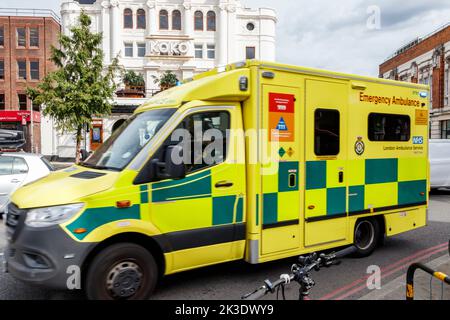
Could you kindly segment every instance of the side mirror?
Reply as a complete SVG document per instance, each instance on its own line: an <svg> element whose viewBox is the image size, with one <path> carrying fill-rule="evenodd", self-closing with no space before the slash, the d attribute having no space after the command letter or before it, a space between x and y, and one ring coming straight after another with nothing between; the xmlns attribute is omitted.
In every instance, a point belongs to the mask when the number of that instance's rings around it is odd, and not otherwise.
<svg viewBox="0 0 450 320"><path fill-rule="evenodd" d="M136 184L140 184L152 182L161 180L170 179L178 180L184 178L186 174L186 169L184 163L174 163L173 159L177 159L171 155L182 155L182 146L167 146L164 151L157 155L164 157L164 162L157 158L154 159L146 163L136 178L133 183Z"/></svg>

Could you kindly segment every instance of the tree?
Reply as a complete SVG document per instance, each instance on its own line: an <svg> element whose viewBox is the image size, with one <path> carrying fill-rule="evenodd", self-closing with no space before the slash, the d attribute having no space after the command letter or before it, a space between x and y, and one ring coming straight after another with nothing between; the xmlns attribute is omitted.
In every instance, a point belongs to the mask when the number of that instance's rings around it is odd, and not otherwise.
<svg viewBox="0 0 450 320"><path fill-rule="evenodd" d="M166 90L177 85L178 81L179 81L176 76L172 71L165 71L160 77L152 76L155 84L159 84L160 87L162 91Z"/></svg>
<svg viewBox="0 0 450 320"><path fill-rule="evenodd" d="M75 135L76 145L76 163L79 163L83 128L92 126L92 117L104 117L111 113L111 101L117 86L115 82L115 73L119 70L117 57L112 62L106 69L103 64L103 52L101 48L102 38L102 33L94 33L90 32L91 18L83 12L79 16L79 23L70 29L69 35L61 35L59 39L60 49L53 46L50 60L57 66L57 70L46 75L42 82L35 88L28 88L27 93L31 100L38 105L44 105L43 114L54 119L57 130L63 133L71 133Z"/></svg>

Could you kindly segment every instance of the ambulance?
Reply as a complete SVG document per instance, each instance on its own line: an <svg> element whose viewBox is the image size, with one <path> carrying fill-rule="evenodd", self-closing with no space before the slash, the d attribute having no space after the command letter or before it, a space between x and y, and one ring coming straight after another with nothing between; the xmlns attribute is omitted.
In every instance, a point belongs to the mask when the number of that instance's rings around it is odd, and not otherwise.
<svg viewBox="0 0 450 320"><path fill-rule="evenodd" d="M429 182L428 145L429 87L421 85L259 61L250 60L209 71L155 96L137 110L89 159L21 188L12 196L6 223L9 243L5 255L7 272L22 281L60 289L83 289L89 299L144 299L149 297L161 277L183 271L241 259L253 264L354 244L359 256L367 256L388 237L426 226Z"/></svg>

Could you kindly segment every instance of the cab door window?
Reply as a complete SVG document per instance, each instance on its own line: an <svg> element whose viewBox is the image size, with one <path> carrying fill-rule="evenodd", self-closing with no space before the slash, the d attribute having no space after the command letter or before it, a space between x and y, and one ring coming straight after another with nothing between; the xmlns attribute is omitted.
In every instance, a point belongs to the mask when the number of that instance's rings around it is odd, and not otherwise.
<svg viewBox="0 0 450 320"><path fill-rule="evenodd" d="M230 128L230 114L224 110L217 112L207 112L199 113L189 116L182 121L171 137L171 144L181 144L183 148L183 157L186 167L186 174L222 163L226 160L228 144L228 132Z"/></svg>
<svg viewBox="0 0 450 320"><path fill-rule="evenodd" d="M5 175L11 175L13 170L13 164L14 158L12 157L0 157L0 176Z"/></svg>

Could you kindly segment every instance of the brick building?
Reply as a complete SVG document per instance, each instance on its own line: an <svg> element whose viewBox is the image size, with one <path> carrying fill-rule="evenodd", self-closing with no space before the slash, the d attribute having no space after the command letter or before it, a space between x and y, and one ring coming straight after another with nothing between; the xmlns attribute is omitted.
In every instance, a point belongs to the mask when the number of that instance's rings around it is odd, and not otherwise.
<svg viewBox="0 0 450 320"><path fill-rule="evenodd" d="M25 151L41 152L41 134L40 125L41 119L39 106L33 106L26 94L26 87L35 87L46 74L55 67L49 60L51 52L51 45L57 45L61 28L58 16L53 12L49 10L17 9L0 9L0 129L23 130L27 141Z"/></svg>
<svg viewBox="0 0 450 320"><path fill-rule="evenodd" d="M450 110L449 87L450 53L450 25L449 23L428 35L418 38L397 50L393 55L380 65L379 70L381 78L412 82L430 85L431 89L430 104L431 104L430 115L430 138L437 138L450 139Z"/></svg>

